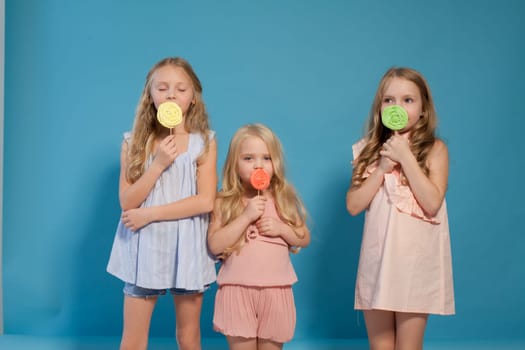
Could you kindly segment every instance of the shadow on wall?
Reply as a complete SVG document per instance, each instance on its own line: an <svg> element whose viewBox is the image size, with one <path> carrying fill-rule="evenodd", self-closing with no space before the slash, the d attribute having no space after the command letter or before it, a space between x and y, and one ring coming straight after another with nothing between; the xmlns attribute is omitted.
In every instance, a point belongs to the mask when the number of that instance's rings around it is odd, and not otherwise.
<svg viewBox="0 0 525 350"><path fill-rule="evenodd" d="M122 331L123 293L123 282L106 272L106 268L121 210L118 198L119 164L115 163L107 167L98 173L99 177L94 180L93 197L90 207L86 207L85 216L89 217L88 224L83 231L76 233L81 236L74 260L72 283L71 304L72 309L70 324L70 334L76 336L120 336ZM173 300L170 295L159 297L152 319L150 331L150 337L175 337L175 318ZM205 294L202 315L202 333L204 337L214 336L211 323L215 290L215 284Z"/></svg>
<svg viewBox="0 0 525 350"><path fill-rule="evenodd" d="M354 290L362 232L363 219L362 215L352 218L346 209L345 198L351 173L343 173L339 178L333 175L341 172L334 171L330 175L330 181L321 181L327 186L317 191L315 201L316 205L309 210L316 215L313 217L311 255L316 255L309 258L314 267L301 273L303 277L310 275L311 290L310 294L311 304L308 309L308 320L304 321L308 337L335 338L361 338L366 337L366 330L361 312L354 311ZM326 203L327 198L331 199L333 203Z"/></svg>
<svg viewBox="0 0 525 350"><path fill-rule="evenodd" d="M75 266L71 270L74 275L72 278L73 288L71 295L73 299L71 302L73 310L70 324L72 336L117 336L121 334L122 326L122 307L123 301L122 282L106 272L106 267L120 214L120 206L118 198L119 166L118 162L108 166L97 173L98 177L93 179L92 197L91 201L86 200L84 216L88 218L87 224L82 231L75 233L80 236L78 240L77 253L74 257Z"/></svg>

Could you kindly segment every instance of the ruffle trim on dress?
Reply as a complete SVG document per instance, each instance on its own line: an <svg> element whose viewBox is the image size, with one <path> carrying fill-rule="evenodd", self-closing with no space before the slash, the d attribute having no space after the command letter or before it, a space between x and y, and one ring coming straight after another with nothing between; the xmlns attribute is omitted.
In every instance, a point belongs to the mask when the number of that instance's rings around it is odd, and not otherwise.
<svg viewBox="0 0 525 350"><path fill-rule="evenodd" d="M399 172L394 170L394 172L389 174L385 174L384 177L385 192L394 206L401 212L423 220L433 224L440 224L436 217L431 217L427 216L416 200L409 186L401 184Z"/></svg>
<svg viewBox="0 0 525 350"><path fill-rule="evenodd" d="M409 186L401 184L399 171L394 170L394 172L384 175L384 180L385 190L392 204L401 212L423 220L433 224L439 224L440 222L434 217L427 216L416 200ZM357 158L366 144L366 140L364 138L352 146L354 159L352 163L354 164ZM372 174L376 169L378 165L378 160L368 166L363 174L363 178L366 178Z"/></svg>

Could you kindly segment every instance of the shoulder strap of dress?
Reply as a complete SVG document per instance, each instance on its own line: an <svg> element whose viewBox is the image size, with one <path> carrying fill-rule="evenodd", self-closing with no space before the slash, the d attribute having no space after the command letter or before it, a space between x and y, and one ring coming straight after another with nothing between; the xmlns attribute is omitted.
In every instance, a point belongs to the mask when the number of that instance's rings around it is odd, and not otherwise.
<svg viewBox="0 0 525 350"><path fill-rule="evenodd" d="M124 132L123 137L124 140L129 144L129 143L131 139L131 132L127 131L128 132Z"/></svg>
<svg viewBox="0 0 525 350"><path fill-rule="evenodd" d="M357 158L366 145L367 140L365 139L367 138L362 138L356 143L352 145L353 158L354 160L357 159Z"/></svg>

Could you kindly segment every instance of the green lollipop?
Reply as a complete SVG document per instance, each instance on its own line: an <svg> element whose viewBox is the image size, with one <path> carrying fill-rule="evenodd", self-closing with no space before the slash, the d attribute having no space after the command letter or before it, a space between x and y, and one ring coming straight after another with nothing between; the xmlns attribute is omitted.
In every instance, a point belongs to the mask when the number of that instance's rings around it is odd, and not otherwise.
<svg viewBox="0 0 525 350"><path fill-rule="evenodd" d="M405 128L408 122L408 114L405 109L398 105L394 105L385 108L382 112L382 117L381 117L383 125L392 130L397 131Z"/></svg>

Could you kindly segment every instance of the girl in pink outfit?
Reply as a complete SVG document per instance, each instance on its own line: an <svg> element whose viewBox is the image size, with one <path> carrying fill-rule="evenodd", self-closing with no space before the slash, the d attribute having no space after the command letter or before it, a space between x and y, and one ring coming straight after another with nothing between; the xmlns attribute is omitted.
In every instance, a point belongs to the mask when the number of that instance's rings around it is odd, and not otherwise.
<svg viewBox="0 0 525 350"><path fill-rule="evenodd" d="M435 136L437 119L429 87L423 76L417 71L407 68L390 68L381 80L372 105L367 133L364 139L353 146L354 156L352 181L346 197L347 210L354 216L366 209L364 229L355 292L355 309L363 310L371 349L422 349L424 333L429 314L451 315L455 313L449 231L445 198L448 178L448 151L444 142ZM388 130L381 122L382 111L393 104L405 109L408 115L408 124L399 131Z"/></svg>
<svg viewBox="0 0 525 350"><path fill-rule="evenodd" d="M292 186L285 179L282 147L276 135L268 128L260 123L241 127L232 138L224 167L222 189L218 196L208 231L209 250L223 260L217 279L219 287L215 300L214 329L226 335L231 350L259 350L282 349L283 344L293 338L296 318L292 286L297 280L290 258L289 252L308 245L310 241L310 234L305 222L306 215L304 207ZM263 169L269 176L269 186L261 192L252 186L250 179L255 169Z"/></svg>

